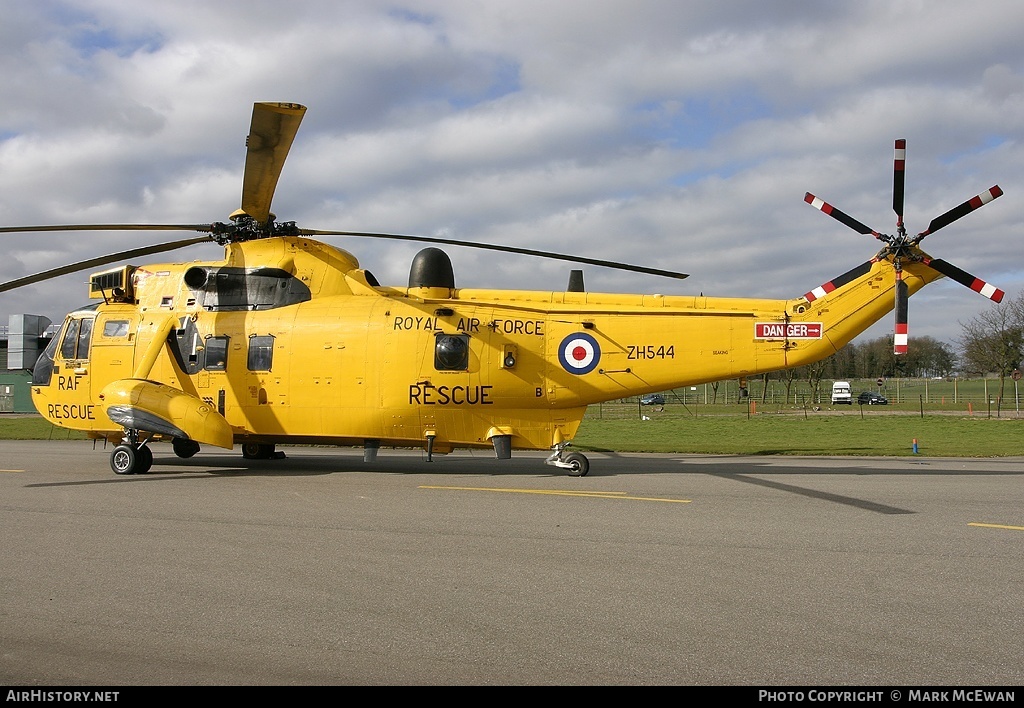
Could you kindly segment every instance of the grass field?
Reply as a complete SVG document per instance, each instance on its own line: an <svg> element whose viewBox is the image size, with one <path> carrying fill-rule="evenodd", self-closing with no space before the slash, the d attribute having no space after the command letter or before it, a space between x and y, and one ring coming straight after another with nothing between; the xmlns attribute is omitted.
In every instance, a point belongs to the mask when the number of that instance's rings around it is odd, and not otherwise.
<svg viewBox="0 0 1024 708"><path fill-rule="evenodd" d="M636 405L626 406L629 410L610 410L606 403L603 410L590 410L573 444L579 449L599 451L779 455L859 455L876 456L999 457L1024 455L1024 419L1003 413L1002 417L949 413L920 413L877 408L840 412L807 410L782 412L693 414L669 405L662 411L638 410Z"/></svg>
<svg viewBox="0 0 1024 708"><path fill-rule="evenodd" d="M60 428L53 425L39 415L19 414L0 415L0 440L35 440L58 439L87 439L83 433Z"/></svg>

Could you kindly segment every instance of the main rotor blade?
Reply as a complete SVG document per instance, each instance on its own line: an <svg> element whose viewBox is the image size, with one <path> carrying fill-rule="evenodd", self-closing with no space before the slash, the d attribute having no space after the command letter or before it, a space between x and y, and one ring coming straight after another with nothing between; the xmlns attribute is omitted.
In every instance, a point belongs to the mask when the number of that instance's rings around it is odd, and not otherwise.
<svg viewBox="0 0 1024 708"><path fill-rule="evenodd" d="M923 263L928 266L957 282L973 290L997 303L1001 302L1005 293L1000 289L941 259L924 258Z"/></svg>
<svg viewBox="0 0 1024 708"><path fill-rule="evenodd" d="M1002 195L1003 191L996 185L991 188L957 206L932 220L927 229L916 236L912 243L918 244L924 237L948 225L954 221L977 209Z"/></svg>
<svg viewBox="0 0 1024 708"><path fill-rule="evenodd" d="M70 264L0 284L0 292L6 291L45 280L91 268L106 265L120 261L169 251L204 242L213 242L213 237L204 236L133 249Z"/></svg>
<svg viewBox="0 0 1024 708"><path fill-rule="evenodd" d="M272 199L285 161L306 109L303 105L291 103L259 102L254 104L250 133L247 138L247 151L243 183L241 209L261 224L269 220Z"/></svg>
<svg viewBox="0 0 1024 708"><path fill-rule="evenodd" d="M894 167L893 208L897 216L897 226L903 226L904 207L905 175L906 139L896 139L895 144Z"/></svg>
<svg viewBox="0 0 1024 708"><path fill-rule="evenodd" d="M688 278L688 274L665 270L616 262L537 250L442 238L392 234L348 231L334 231L299 229L300 235L319 236L348 236L407 241L444 244L527 255L592 265L677 279Z"/></svg>
<svg viewBox="0 0 1024 708"><path fill-rule="evenodd" d="M0 233L56 232L63 231L131 231L141 230L148 231L194 231L204 233L210 233L213 229L213 224L71 224L67 225L51 225L0 227Z"/></svg>
<svg viewBox="0 0 1024 708"><path fill-rule="evenodd" d="M805 202L834 218L861 234L869 234L881 240L881 234L853 218L807 191L805 195Z"/></svg>
<svg viewBox="0 0 1024 708"><path fill-rule="evenodd" d="M895 317L894 340L894 354L900 355L908 353L908 287L903 278L902 270L897 270L895 288Z"/></svg>

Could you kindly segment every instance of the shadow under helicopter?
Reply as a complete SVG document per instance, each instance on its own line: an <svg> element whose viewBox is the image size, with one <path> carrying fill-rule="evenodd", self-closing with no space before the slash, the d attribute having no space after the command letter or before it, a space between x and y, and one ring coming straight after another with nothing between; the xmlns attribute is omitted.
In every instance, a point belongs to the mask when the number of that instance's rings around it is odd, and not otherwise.
<svg viewBox="0 0 1024 708"><path fill-rule="evenodd" d="M381 450L380 456L373 462L364 461L361 448L326 448L284 446L278 459L240 459L236 453L199 454L190 458L180 458L156 448L152 469L145 474L124 476L109 481L126 481L187 473L273 476L296 476L356 472L383 474L430 475L435 474L544 477L563 478L565 474L542 465L547 453L521 453L510 459L496 459L490 450L459 451L453 454L428 456L425 451L399 450ZM596 460L588 476L605 477L629 476L635 474L708 474L727 479L743 480L751 474L791 475L978 476L1024 476L1024 470L1019 459L986 459L836 456L832 457L773 455L721 455L626 453L584 450Z"/></svg>

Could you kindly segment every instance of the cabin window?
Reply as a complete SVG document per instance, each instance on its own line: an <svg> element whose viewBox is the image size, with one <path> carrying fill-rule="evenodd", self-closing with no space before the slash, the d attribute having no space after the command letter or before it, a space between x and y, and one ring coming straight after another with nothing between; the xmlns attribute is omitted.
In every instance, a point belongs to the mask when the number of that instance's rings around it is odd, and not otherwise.
<svg viewBox="0 0 1024 708"><path fill-rule="evenodd" d="M211 371L222 371L226 370L228 346L230 337L225 336L212 336L205 339L205 369Z"/></svg>
<svg viewBox="0 0 1024 708"><path fill-rule="evenodd" d="M273 351L275 337L271 335L252 335L249 339L247 366L250 371L270 371L272 367Z"/></svg>
<svg viewBox="0 0 1024 708"><path fill-rule="evenodd" d="M93 322L93 318L73 318L68 323L61 346L61 358L68 360L88 360Z"/></svg>
<svg viewBox="0 0 1024 708"><path fill-rule="evenodd" d="M103 337L124 337L128 335L129 321L127 320L109 320L104 323L103 332Z"/></svg>
<svg viewBox="0 0 1024 708"><path fill-rule="evenodd" d="M436 370L443 371L460 371L467 370L469 366L469 335L437 334L435 340L435 352L434 361Z"/></svg>

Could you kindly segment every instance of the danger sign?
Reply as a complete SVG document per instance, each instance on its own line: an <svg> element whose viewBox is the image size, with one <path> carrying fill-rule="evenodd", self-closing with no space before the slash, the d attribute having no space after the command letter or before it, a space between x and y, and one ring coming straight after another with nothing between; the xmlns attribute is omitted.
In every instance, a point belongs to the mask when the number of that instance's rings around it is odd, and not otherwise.
<svg viewBox="0 0 1024 708"><path fill-rule="evenodd" d="M755 339L821 339L823 330L822 323L755 323Z"/></svg>

